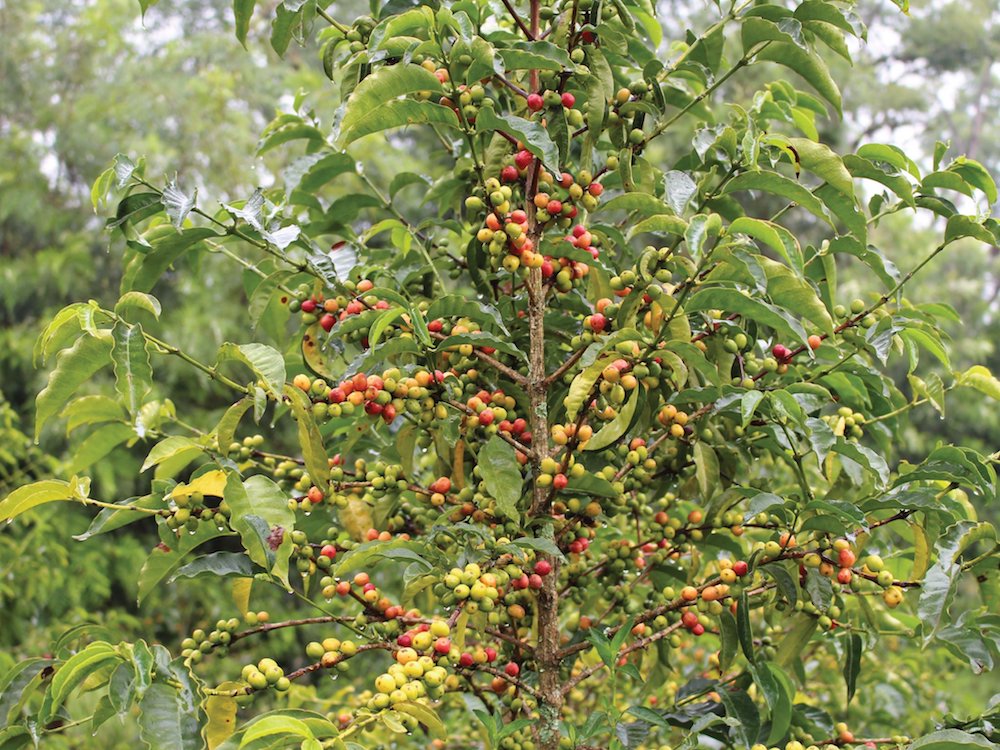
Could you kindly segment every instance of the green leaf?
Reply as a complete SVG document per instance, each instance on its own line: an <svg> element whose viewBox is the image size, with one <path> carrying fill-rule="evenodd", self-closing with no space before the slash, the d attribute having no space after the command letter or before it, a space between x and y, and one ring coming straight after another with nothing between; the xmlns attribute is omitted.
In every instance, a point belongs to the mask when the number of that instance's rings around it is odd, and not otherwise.
<svg viewBox="0 0 1000 750"><path fill-rule="evenodd" d="M720 672L726 672L732 664L736 654L739 642L739 636L737 630L737 624L733 615L728 611L723 611L720 617L719 625L721 646L719 656Z"/></svg>
<svg viewBox="0 0 1000 750"><path fill-rule="evenodd" d="M822 331L832 334L834 327L833 319L820 298L818 292L808 281L797 276L787 267L775 261L759 256L758 261L763 268L768 279L767 292L771 300L785 310L794 311L814 324Z"/></svg>
<svg viewBox="0 0 1000 750"><path fill-rule="evenodd" d="M284 391L298 424L298 437L306 468L313 483L321 486L329 480L329 464L322 436L314 420L309 399L301 390L288 384Z"/></svg>
<svg viewBox="0 0 1000 750"><path fill-rule="evenodd" d="M668 215L672 217L670 224L679 228L682 224L686 228L687 224L684 220L673 216L673 211L665 202L651 194L637 191L625 193L603 203L599 207L599 211L621 211L629 213L635 212L645 217ZM641 231L671 231L669 230L658 230L643 228ZM638 234L640 230L637 228L632 231L632 236Z"/></svg>
<svg viewBox="0 0 1000 750"><path fill-rule="evenodd" d="M53 353L59 351L78 335L81 329L80 313L90 307L87 303L73 303L61 309L47 324L36 340L33 349L33 364L45 363Z"/></svg>
<svg viewBox="0 0 1000 750"><path fill-rule="evenodd" d="M75 688L100 669L116 661L124 660L112 645L103 641L96 641L75 654L56 670L39 715L45 722L50 721Z"/></svg>
<svg viewBox="0 0 1000 750"><path fill-rule="evenodd" d="M749 599L745 588L741 593L737 607L736 618L737 632L741 648L745 656L751 664L755 661L753 645L753 637L749 614Z"/></svg>
<svg viewBox="0 0 1000 750"><path fill-rule="evenodd" d="M788 68L808 82L821 96L834 106L839 113L842 107L842 103L840 91L827 66L818 55L802 48L793 43L781 41L773 41L756 54L756 59L776 62Z"/></svg>
<svg viewBox="0 0 1000 750"><path fill-rule="evenodd" d="M924 577L917 606L917 613L921 621L925 644L946 623L962 571L958 561L963 552L974 543L985 540L996 543L997 537L993 524L985 522L961 521L948 527L935 546L937 560Z"/></svg>
<svg viewBox="0 0 1000 750"><path fill-rule="evenodd" d="M377 346L384 332L398 319L407 311L403 308L395 307L387 310L377 317L369 330L368 339L370 348Z"/></svg>
<svg viewBox="0 0 1000 750"><path fill-rule="evenodd" d="M616 357L612 354L599 357L575 376L570 386L568 394L564 399L564 405L566 409L568 422L575 420L587 397L600 377L602 372Z"/></svg>
<svg viewBox="0 0 1000 750"><path fill-rule="evenodd" d="M833 227L833 223L823 203L811 192L800 184L778 173L766 171L743 172L728 182L723 190L724 195L749 190L766 192L783 197L793 203L800 205L822 221Z"/></svg>
<svg viewBox="0 0 1000 750"><path fill-rule="evenodd" d="M246 42L251 19L253 14L256 0L233 0L233 6L235 25L235 35L240 42L246 49Z"/></svg>
<svg viewBox="0 0 1000 750"><path fill-rule="evenodd" d="M99 427L90 434L75 449L68 470L72 473L78 473L85 470L99 462L118 446L128 440L136 437L136 432L129 424L113 423Z"/></svg>
<svg viewBox="0 0 1000 750"><path fill-rule="evenodd" d="M770 662L761 662L754 671L755 678L764 693L771 712L771 729L767 740L767 744L774 744L786 735L790 726L791 720L794 689L790 680L781 668Z"/></svg>
<svg viewBox="0 0 1000 750"><path fill-rule="evenodd" d="M226 410L216 427L215 431L220 449L224 451L228 449L228 447L235 439L235 433L240 421L253 404L252 400L248 397L244 397Z"/></svg>
<svg viewBox="0 0 1000 750"><path fill-rule="evenodd" d="M453 111L432 102L398 98L421 91L441 92L444 87L433 73L416 64L407 63L381 67L360 82L342 107L343 115L336 129L334 139L342 145L346 145L365 135L401 125L419 122L439 122L446 124L457 125L458 121Z"/></svg>
<svg viewBox="0 0 1000 750"><path fill-rule="evenodd" d="M843 670L847 693L847 701L849 704L855 693L857 680L860 670L863 647L862 637L856 633L851 633L846 637L845 650L845 660Z"/></svg>
<svg viewBox="0 0 1000 750"><path fill-rule="evenodd" d="M500 313L495 307L461 295L454 294L436 298L430 305L426 314L427 319L432 320L450 317L466 317L482 325L494 325L501 331L506 333L507 329Z"/></svg>
<svg viewBox="0 0 1000 750"><path fill-rule="evenodd" d="M156 681L150 686L140 702L139 731L140 737L151 750L200 750L204 747L200 734L198 715L188 691L181 691L163 682Z"/></svg>
<svg viewBox="0 0 1000 750"><path fill-rule="evenodd" d="M253 569L247 556L241 553L225 552L216 552L198 558L180 568L168 579L166 583L172 583L180 578L195 578L203 576L224 577L252 577Z"/></svg>
<svg viewBox="0 0 1000 750"><path fill-rule="evenodd" d="M984 226L970 217L958 214L949 217L946 227L944 238L946 244L965 237L970 237L990 245L997 244L997 238Z"/></svg>
<svg viewBox="0 0 1000 750"><path fill-rule="evenodd" d="M748 217L740 217L733 221L728 229L728 233L744 234L764 243L773 249L785 260L787 264L801 274L803 270L804 262L800 245L794 235L782 226L772 222Z"/></svg>
<svg viewBox="0 0 1000 750"><path fill-rule="evenodd" d="M748 748L755 744L760 730L760 712L752 699L744 690L731 691L727 689L722 689L718 691L726 710L726 716L737 721L738 725L733 729L733 734L740 745Z"/></svg>
<svg viewBox="0 0 1000 750"><path fill-rule="evenodd" d="M72 536L78 541L84 541L94 536L112 531L134 522L149 518L150 514L135 510L124 508L118 509L104 508L96 515L88 528L85 532ZM165 507L165 502L160 494L151 494L140 497L126 498L117 504L149 509Z"/></svg>
<svg viewBox="0 0 1000 750"><path fill-rule="evenodd" d="M71 482L59 480L43 480L20 487L5 497L0 503L0 521L8 521L29 510L40 505L58 501L83 500L87 498L89 487L89 480L80 481L75 479Z"/></svg>
<svg viewBox="0 0 1000 750"><path fill-rule="evenodd" d="M497 436L493 436L481 448L477 457L477 464L488 493L496 500L498 510L505 516L516 521L520 518L518 505L522 495L522 487L523 479L514 448Z"/></svg>
<svg viewBox="0 0 1000 750"><path fill-rule="evenodd" d="M537 69L559 71L575 68L567 52L562 48L548 41L516 41L511 47L497 50L503 59L506 69L511 70Z"/></svg>
<svg viewBox="0 0 1000 750"><path fill-rule="evenodd" d="M804 138L793 138L787 139L789 145L796 153L801 167L820 178L853 201L855 196L853 178L851 174L845 166L842 158L827 146Z"/></svg>
<svg viewBox="0 0 1000 750"><path fill-rule="evenodd" d="M192 439L181 436L170 436L159 442L151 449L139 470L142 472L182 453L193 450L202 451L202 447Z"/></svg>
<svg viewBox="0 0 1000 750"><path fill-rule="evenodd" d="M127 310L132 309L137 309L144 310L150 313L158 320L162 310L160 302L153 296L142 292L134 291L124 293L115 305L114 310L116 314L121 315Z"/></svg>
<svg viewBox="0 0 1000 750"><path fill-rule="evenodd" d="M699 441L694 444L693 457L695 464L695 472L699 490L702 496L702 502L706 502L712 498L719 488L720 480L720 473L718 456L713 448L706 443Z"/></svg>
<svg viewBox="0 0 1000 750"><path fill-rule="evenodd" d="M273 398L280 399L285 383L286 374L284 358L277 350L264 344L254 343L239 345L227 342L220 347L217 357L219 361L235 360L247 365L262 382L264 387Z"/></svg>
<svg viewBox="0 0 1000 750"><path fill-rule="evenodd" d="M958 385L973 388L995 400L1000 401L1000 380L993 375L989 369L981 365L975 365L958 374L957 379Z"/></svg>
<svg viewBox="0 0 1000 750"><path fill-rule="evenodd" d="M291 735L297 738L310 739L316 737L305 722L292 716L274 715L262 717L245 731L239 747L243 748L248 746L256 740L277 735Z"/></svg>
<svg viewBox="0 0 1000 750"><path fill-rule="evenodd" d="M221 536L230 535L227 531L219 530L213 523L202 523L194 534L183 533L171 540L172 545L162 544L155 547L147 558L140 571L138 581L138 601L140 605L155 588L181 566L186 555L202 543Z"/></svg>
<svg viewBox="0 0 1000 750"><path fill-rule="evenodd" d="M907 750L995 750L998 746L980 734L974 734L955 729L943 729L924 736L916 740L911 744L907 746Z"/></svg>
<svg viewBox="0 0 1000 750"><path fill-rule="evenodd" d="M111 335L104 332L97 336L85 335L79 338L72 347L61 352L57 358L55 369L50 373L46 387L36 396L35 440L37 440L46 422L64 406L78 389L103 367L110 363L113 343Z"/></svg>
<svg viewBox="0 0 1000 750"><path fill-rule="evenodd" d="M558 149L546 130L540 123L513 115L499 116L492 107L482 107L476 118L476 130L480 133L489 133L495 131L502 131L524 143L526 149L542 161L547 168L557 173L560 171Z"/></svg>
<svg viewBox="0 0 1000 750"><path fill-rule="evenodd" d="M208 238L223 238L218 233L208 227L192 227L178 233L171 225L164 224L147 231L144 236L153 247L145 253L135 253L131 258L127 259L121 285L122 291L135 290L146 292L152 289L167 268L190 251L197 247Z"/></svg>
<svg viewBox="0 0 1000 750"><path fill-rule="evenodd" d="M664 213L665 214L654 215L633 224L628 232L627 237L631 239L643 233L666 234L671 234L682 238L686 233L688 225L684 219Z"/></svg>
<svg viewBox="0 0 1000 750"><path fill-rule="evenodd" d="M52 664L52 659L37 657L27 659L17 663L6 672L0 680L0 724L8 725L12 712L30 695L28 688L38 675Z"/></svg>
<svg viewBox="0 0 1000 750"><path fill-rule="evenodd" d="M295 513L289 508L287 493L265 475L255 475L241 483L238 475L230 474L227 481L224 497L230 508L230 526L240 534L244 547L252 560L287 585L288 559L291 552L290 534L295 524ZM276 526L286 531L282 543L276 551L267 547L266 534ZM252 522L247 517L261 519L265 525L263 541L259 525Z"/></svg>
<svg viewBox="0 0 1000 750"><path fill-rule="evenodd" d="M435 711L428 706L417 702L404 701L393 705L393 709L414 717L426 728L432 738L446 739L447 735L447 731L443 723Z"/></svg>
<svg viewBox="0 0 1000 750"><path fill-rule="evenodd" d="M998 199L998 193L995 181L988 170L979 162L961 155L949 165L948 170L959 174L965 182L978 188L986 196L989 206L995 204Z"/></svg>
<svg viewBox="0 0 1000 750"><path fill-rule="evenodd" d="M152 369L144 335L140 324L128 324L118 319L114 325L112 332L113 341L112 356L117 390L125 407L133 417L137 414L152 386Z"/></svg>
<svg viewBox="0 0 1000 750"><path fill-rule="evenodd" d="M632 423L640 397L640 388L635 388L624 406L619 410L614 419L607 423L595 434L591 437L583 447L583 450L588 451L604 449L615 442L625 434Z"/></svg>
<svg viewBox="0 0 1000 750"><path fill-rule="evenodd" d="M703 288L690 297L684 305L688 313L718 309L728 313L734 313L772 328L784 338L792 338L803 344L807 342L807 334L798 321L785 314L783 310L760 300L746 295L735 289L715 287L717 288Z"/></svg>

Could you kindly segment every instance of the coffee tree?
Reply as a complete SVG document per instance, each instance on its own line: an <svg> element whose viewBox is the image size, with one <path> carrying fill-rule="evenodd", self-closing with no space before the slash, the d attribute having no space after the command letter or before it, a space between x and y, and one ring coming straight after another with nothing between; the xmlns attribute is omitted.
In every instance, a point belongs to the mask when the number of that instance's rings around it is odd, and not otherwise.
<svg viewBox="0 0 1000 750"><path fill-rule="evenodd" d="M213 205L179 182L146 176L142 161L120 156L92 189L95 207L118 203L107 225L124 249L121 299L69 305L46 326L35 349L52 374L37 398L37 431L56 416L87 433L85 465L118 448L142 444L150 492L130 499L92 497L87 477L36 480L0 501L4 521L76 502L97 512L84 544L110 543L129 524L155 526L161 539L138 574L139 596L206 576L226 579L234 598L178 644L119 643L78 628L0 682L4 749L96 731L117 715L137 715L138 736L152 748L555 748L833 747L994 748L997 708L982 695L982 716L921 715L904 709L947 699L946 674L988 671L1000 657L997 531L976 515L996 494L995 457L948 444L910 462L899 457L898 431L910 408L945 410L946 393L960 388L964 398L1000 399L1000 382L983 367L954 371L937 321L955 316L945 301L907 299L906 282L961 241L1000 242L994 180L977 162L936 149L929 172L899 148L873 142L842 156L820 141L819 126L841 103L824 54L844 56L866 29L846 2L721 2L706 29L682 31L647 0L581 0L379 4L348 26L321 3L284 0L270 19L275 50L315 35L333 96L342 102L332 123L316 119L301 96L263 132L259 150L296 149L299 155L273 185L241 201ZM247 343L223 343L212 363L155 334L161 306L151 292L167 269L207 254L226 256L247 280L247 300L203 299L221 314L247 317ZM180 359L232 397L216 424L189 424L183 394L157 391L152 367L161 356ZM898 211L940 218L941 239L915 267L899 269L868 237L882 218ZM370 135L447 166L438 178L404 171L382 181L351 156L352 144ZM769 82L749 101L716 103L731 78L754 65ZM881 288L861 300L838 294L837 271L853 263ZM301 631L298 653L281 664L267 653L265 634L281 629ZM77 392L104 367L114 369L115 393ZM280 614L250 606L265 588L285 591ZM236 36L246 41L255 3L235 1ZM909 369L903 391L884 372L899 360ZM419 205L399 195L412 188L425 193ZM251 340L269 329L280 346ZM331 203L332 186L357 185Z"/></svg>

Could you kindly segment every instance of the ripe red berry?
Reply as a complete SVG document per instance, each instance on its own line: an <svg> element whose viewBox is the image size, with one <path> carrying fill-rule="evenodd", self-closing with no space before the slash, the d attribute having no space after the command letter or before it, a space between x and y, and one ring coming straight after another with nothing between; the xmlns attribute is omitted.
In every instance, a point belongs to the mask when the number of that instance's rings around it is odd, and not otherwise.
<svg viewBox="0 0 1000 750"><path fill-rule="evenodd" d="M301 307L302 312L307 313L312 313L316 310L317 306L315 301L311 299L308 299L302 302Z"/></svg>
<svg viewBox="0 0 1000 750"><path fill-rule="evenodd" d="M504 670L507 675L511 677L515 677L519 675L520 669L518 663L510 662L506 664Z"/></svg>
<svg viewBox="0 0 1000 750"><path fill-rule="evenodd" d="M590 316L590 326L593 331L599 333L605 330L607 323L607 319L602 313L595 313Z"/></svg>
<svg viewBox="0 0 1000 750"><path fill-rule="evenodd" d="M438 319L428 322L428 330L435 333L443 331L443 321Z"/></svg>
<svg viewBox="0 0 1000 750"><path fill-rule="evenodd" d="M327 332L331 331L337 321L334 315L327 313L322 316L319 321L322 328Z"/></svg>
<svg viewBox="0 0 1000 750"><path fill-rule="evenodd" d="M604 189L602 184L598 182L592 182L587 188L589 193L594 197L598 197L602 194Z"/></svg>
<svg viewBox="0 0 1000 750"><path fill-rule="evenodd" d="M818 349L822 344L822 338L818 335L813 334L809 336L807 340L809 345L812 350Z"/></svg>
<svg viewBox="0 0 1000 750"><path fill-rule="evenodd" d="M699 622L695 626L691 628L691 632L696 636L700 636L704 634L705 630L704 626Z"/></svg>
<svg viewBox="0 0 1000 750"><path fill-rule="evenodd" d="M733 564L732 568L735 574L741 577L747 574L748 570L748 564L744 561L738 561Z"/></svg>
<svg viewBox="0 0 1000 750"><path fill-rule="evenodd" d="M514 157L515 165L520 169L526 169L532 162L534 157L530 151L525 149L518 152Z"/></svg>
<svg viewBox="0 0 1000 750"><path fill-rule="evenodd" d="M572 108L574 105L576 100L574 95L568 92L562 94L561 99L562 105L566 108Z"/></svg>
<svg viewBox="0 0 1000 750"><path fill-rule="evenodd" d="M563 206L562 202L554 199L550 200L546 207L546 212L551 216L556 216L561 213Z"/></svg>
<svg viewBox="0 0 1000 750"><path fill-rule="evenodd" d="M463 652L460 657L460 665L467 668L473 666L474 662L473 655L467 652Z"/></svg>
<svg viewBox="0 0 1000 750"><path fill-rule="evenodd" d="M534 569L535 573L541 576L545 576L552 572L552 566L550 562L546 560L540 560L535 563Z"/></svg>
<svg viewBox="0 0 1000 750"><path fill-rule="evenodd" d="M434 650L439 654L446 654L450 652L451 646L451 640L445 637L440 637L434 643Z"/></svg>
<svg viewBox="0 0 1000 750"><path fill-rule="evenodd" d="M406 648L412 646L412 637L409 633L404 633L397 638L397 644L402 647Z"/></svg>
<svg viewBox="0 0 1000 750"><path fill-rule="evenodd" d="M337 551L336 547L331 544L326 544L321 549L321 555L325 556L332 560L336 557Z"/></svg>
<svg viewBox="0 0 1000 750"><path fill-rule="evenodd" d="M501 180L505 182L512 182L517 181L519 174L517 167L509 165L503 168L501 172Z"/></svg>
<svg viewBox="0 0 1000 750"><path fill-rule="evenodd" d="M555 475L553 479L553 487L557 490L561 490L565 489L568 484L568 479L565 474L560 473Z"/></svg>
<svg viewBox="0 0 1000 750"><path fill-rule="evenodd" d="M542 578L538 573L534 573L528 576L529 588L536 590L542 588L543 584Z"/></svg>
<svg viewBox="0 0 1000 750"><path fill-rule="evenodd" d="M841 549L838 554L838 560L840 568L850 568L856 561L856 556L852 550L848 549Z"/></svg>
<svg viewBox="0 0 1000 750"><path fill-rule="evenodd" d="M487 647L485 650L486 657L489 662L495 661L497 657L497 653L495 649L491 647Z"/></svg>
<svg viewBox="0 0 1000 750"><path fill-rule="evenodd" d="M527 101L528 109L535 113L544 107L544 100L542 96L536 93L528 94Z"/></svg>
<svg viewBox="0 0 1000 750"><path fill-rule="evenodd" d="M477 416L481 425L487 426L493 423L495 417L494 412L490 409L486 409Z"/></svg>
<svg viewBox="0 0 1000 750"><path fill-rule="evenodd" d="M781 344L775 344L772 348L772 355L780 362L787 362L791 355L790 349Z"/></svg>

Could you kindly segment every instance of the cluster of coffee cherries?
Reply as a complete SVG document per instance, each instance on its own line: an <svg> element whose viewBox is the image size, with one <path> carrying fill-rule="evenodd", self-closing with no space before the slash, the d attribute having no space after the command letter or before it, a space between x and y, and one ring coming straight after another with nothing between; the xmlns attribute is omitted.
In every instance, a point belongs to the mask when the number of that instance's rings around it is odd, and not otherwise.
<svg viewBox="0 0 1000 750"><path fill-rule="evenodd" d="M176 531L185 529L192 534L196 532L202 523L213 523L219 528L225 528L230 511L224 500L220 499L214 508L207 505L205 496L202 492L196 491L189 494L179 493L171 497L169 509L165 511L167 526Z"/></svg>
<svg viewBox="0 0 1000 750"><path fill-rule="evenodd" d="M251 458L255 449L259 449L264 443L264 439L263 435L255 434L256 435L244 437L241 441L233 441L227 448L226 452L229 457L237 461L245 461Z"/></svg>
<svg viewBox="0 0 1000 750"><path fill-rule="evenodd" d="M358 653L358 643L350 639L341 640L333 637L318 641L314 641L307 644L305 652L308 657L319 663L326 669L335 669L341 672L347 671L348 667L347 660Z"/></svg>
<svg viewBox="0 0 1000 750"><path fill-rule="evenodd" d="M554 90L545 90L540 93L530 93L526 98L526 106L531 113L543 112L545 109L556 110L560 108L564 110L567 123L570 127L578 128L584 124L584 115L582 111L575 108L576 100L575 95L569 92L560 93Z"/></svg>
<svg viewBox="0 0 1000 750"><path fill-rule="evenodd" d="M251 688L256 691L271 688L278 692L284 692L290 689L292 683L275 660L265 657L256 664L248 664L243 667L240 678Z"/></svg>
<svg viewBox="0 0 1000 750"><path fill-rule="evenodd" d="M348 280L343 283L343 287L351 296L345 294L327 297L321 292L315 292L307 285L300 286L295 297L288 300L289 311L302 313L301 322L308 327L317 323L327 332L331 331L336 324L353 315L357 315L367 310L384 310L389 308L389 303L372 295L364 296L375 287L370 279L362 279L356 282ZM362 333L354 332L358 338L364 338Z"/></svg>
<svg viewBox="0 0 1000 750"><path fill-rule="evenodd" d="M181 644L182 657L190 663L195 664L201 661L205 654L215 650L221 655L225 655L234 635L240 627L240 621L237 617L218 621L213 629L208 633L202 628L194 630L190 636L184 639Z"/></svg>
<svg viewBox="0 0 1000 750"><path fill-rule="evenodd" d="M470 431L481 427L488 434L503 432L530 446L531 436L526 420L516 415L516 400L501 390L488 391L483 389L466 400L466 406L470 413L463 416L462 425Z"/></svg>
<svg viewBox="0 0 1000 750"><path fill-rule="evenodd" d="M478 563L469 563L463 568L452 568L434 588L444 606L451 606L464 601L464 610L471 613L478 611L490 612L495 608L501 596L501 591L511 582L507 570L489 571L484 572Z"/></svg>
<svg viewBox="0 0 1000 750"><path fill-rule="evenodd" d="M856 441L863 436L863 429L866 419L863 413L855 411L847 406L841 406L834 414L826 415L821 418L831 427L835 435L844 436L849 440Z"/></svg>
<svg viewBox="0 0 1000 750"><path fill-rule="evenodd" d="M657 421L663 426L669 429L670 435L675 438L682 438L692 430L688 427L689 415L672 404L666 404L661 408L657 414Z"/></svg>
<svg viewBox="0 0 1000 750"><path fill-rule="evenodd" d="M384 379L377 375L367 375L359 373L331 388L323 378L311 379L305 374L296 375L292 384L317 399L313 404L313 415L321 421L355 413L356 409L360 409L373 418L380 418L387 423L391 423L397 416L397 406L393 402L393 393L386 389Z"/></svg>
<svg viewBox="0 0 1000 750"><path fill-rule="evenodd" d="M396 642L399 648L393 652L395 661L386 672L376 677L374 684L375 692L367 700L368 707L373 710L381 710L402 702L412 702L424 697L440 699L447 690L450 674L446 666L457 662L460 658L459 649L450 642L450 626L440 619L430 623L424 623L398 636Z"/></svg>

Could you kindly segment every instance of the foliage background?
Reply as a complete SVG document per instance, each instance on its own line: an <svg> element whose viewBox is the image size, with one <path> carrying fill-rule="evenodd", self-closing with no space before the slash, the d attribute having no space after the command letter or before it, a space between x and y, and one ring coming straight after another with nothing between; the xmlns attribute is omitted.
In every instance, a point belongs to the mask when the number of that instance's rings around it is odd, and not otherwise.
<svg viewBox="0 0 1000 750"><path fill-rule="evenodd" d="M45 380L32 363L32 344L42 321L68 302L89 297L109 305L117 298L120 247L110 243L90 205L90 185L117 152L150 157L147 175L175 174L212 201L244 198L258 185L269 185L284 166L280 149L251 160L259 132L274 115L273 101L289 108L299 87L328 92L309 103L327 123L338 102L332 88L323 84L315 47L296 47L280 62L267 45L265 29L252 29L246 54L232 36L230 3L220 0L162 0L141 17L135 0L28 0L0 5L0 223L0 496L35 476L84 469L67 459L85 435L66 437L50 428L35 447L30 438L34 396ZM955 149L1000 172L1000 131L992 117L1000 108L996 64L1000 54L1000 4L994 0L960 0L948 3L914 2L908 21L890 3L866 1L858 8L869 27L869 48L856 51L856 66L834 69L846 95L843 120L823 123L823 138L852 150L863 138L898 142L929 158L936 140L951 140ZM226 594L203 583L176 586L136 608L134 572L156 540L129 532L75 544L69 537L86 529L90 515L70 504L53 504L26 523L0 531L0 672L18 659L41 650L64 630L84 621L105 623L122 639L178 640L194 628L227 615ZM911 297L952 303L966 323L947 332L954 338L953 362L958 369L978 363L1000 372L1000 248L969 243L939 257L932 272L914 279ZM239 340L244 327L239 312L246 303L241 277L209 256L194 273L179 271L156 288L164 307L164 338L182 343L194 356L210 360L220 340ZM946 423L930 408L913 412L901 455L925 455L938 441L962 443L988 453L1000 446L1000 416L977 401L952 399ZM933 243L934 229L901 214L881 223L873 240L902 268L912 267ZM97 496L112 499L142 493L141 447L111 452L92 468ZM227 402L193 372L165 362L157 382L164 392L185 393L190 416L218 412ZM949 704L927 707L959 714L979 708L1000 686L994 677L951 687ZM412 144L396 141L396 148L362 152L369 172L390 174L408 167ZM696 18L707 10L698 0L662 2L664 17ZM733 81L729 98L746 99L762 81L750 76ZM276 657L300 658L288 639L275 635L268 646ZM347 19L365 10L360 3L336 3L331 12ZM859 274L841 282L845 294L874 286ZM890 715L902 696L880 695L875 698ZM101 738L105 747L114 747L114 732ZM419 211L418 196L410 194L411 212ZM129 732L123 728L118 740L124 748Z"/></svg>

